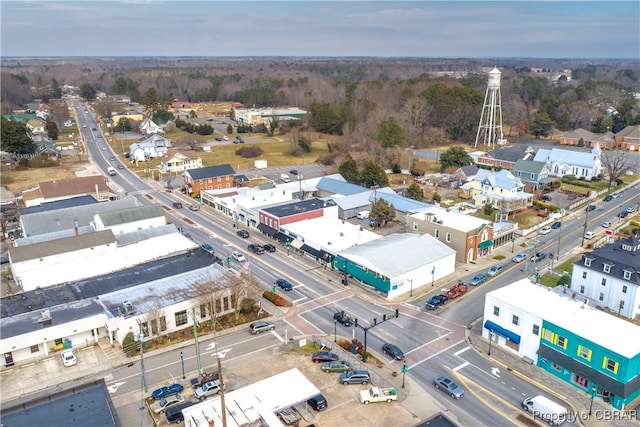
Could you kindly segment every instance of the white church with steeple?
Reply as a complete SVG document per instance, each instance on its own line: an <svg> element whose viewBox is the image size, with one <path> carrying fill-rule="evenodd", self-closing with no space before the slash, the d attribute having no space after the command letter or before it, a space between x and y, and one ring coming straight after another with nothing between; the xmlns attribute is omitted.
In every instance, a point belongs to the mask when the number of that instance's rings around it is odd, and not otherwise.
<svg viewBox="0 0 640 427"><path fill-rule="evenodd" d="M549 170L549 175L560 177L567 175L575 175L576 178L581 179L591 180L592 177L596 177L604 172L601 160L601 151L600 146L597 142L590 152L583 152L553 148L554 149L539 149L533 160L539 162L544 162Z"/></svg>

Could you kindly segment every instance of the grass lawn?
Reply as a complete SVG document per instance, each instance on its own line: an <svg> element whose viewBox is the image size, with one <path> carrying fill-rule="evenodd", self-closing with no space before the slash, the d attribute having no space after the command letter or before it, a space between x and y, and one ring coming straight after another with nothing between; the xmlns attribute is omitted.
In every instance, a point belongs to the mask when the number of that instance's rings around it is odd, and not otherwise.
<svg viewBox="0 0 640 427"><path fill-rule="evenodd" d="M570 278L572 274L573 263L581 259L581 255L577 255L559 265L554 265L554 271L557 273L566 273ZM557 274L551 273L546 273L540 277L540 283L548 287L554 287L558 285L562 276Z"/></svg>

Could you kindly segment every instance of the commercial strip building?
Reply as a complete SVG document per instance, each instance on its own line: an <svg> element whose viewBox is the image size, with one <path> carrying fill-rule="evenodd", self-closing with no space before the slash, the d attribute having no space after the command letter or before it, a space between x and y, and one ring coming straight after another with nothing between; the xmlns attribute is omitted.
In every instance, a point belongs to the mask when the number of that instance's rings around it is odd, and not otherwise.
<svg viewBox="0 0 640 427"><path fill-rule="evenodd" d="M637 404L640 397L640 326L595 309L582 300L576 300L573 294L560 294L524 279L486 294L483 321L483 336L493 343L515 354L582 391L611 404L613 408L620 410Z"/></svg>

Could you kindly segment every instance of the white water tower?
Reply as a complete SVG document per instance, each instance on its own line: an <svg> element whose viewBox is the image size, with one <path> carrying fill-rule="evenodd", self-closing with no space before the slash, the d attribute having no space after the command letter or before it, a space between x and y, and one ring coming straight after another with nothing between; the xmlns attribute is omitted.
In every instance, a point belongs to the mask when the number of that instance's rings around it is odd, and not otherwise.
<svg viewBox="0 0 640 427"><path fill-rule="evenodd" d="M501 95L500 91L501 79L501 72L495 67L489 74L486 92L478 130L475 142L476 148L479 141L495 149L495 144L504 145L506 141L503 136L502 127Z"/></svg>

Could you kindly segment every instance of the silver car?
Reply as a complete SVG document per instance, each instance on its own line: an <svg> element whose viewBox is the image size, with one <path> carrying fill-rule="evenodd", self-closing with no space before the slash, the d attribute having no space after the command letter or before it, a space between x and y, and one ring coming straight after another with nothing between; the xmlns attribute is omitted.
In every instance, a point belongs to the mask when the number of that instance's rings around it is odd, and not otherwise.
<svg viewBox="0 0 640 427"><path fill-rule="evenodd" d="M436 388L441 390L448 394L453 398L457 399L461 399L464 395L464 390L454 382L448 378L443 376L439 376L434 379L434 384Z"/></svg>

